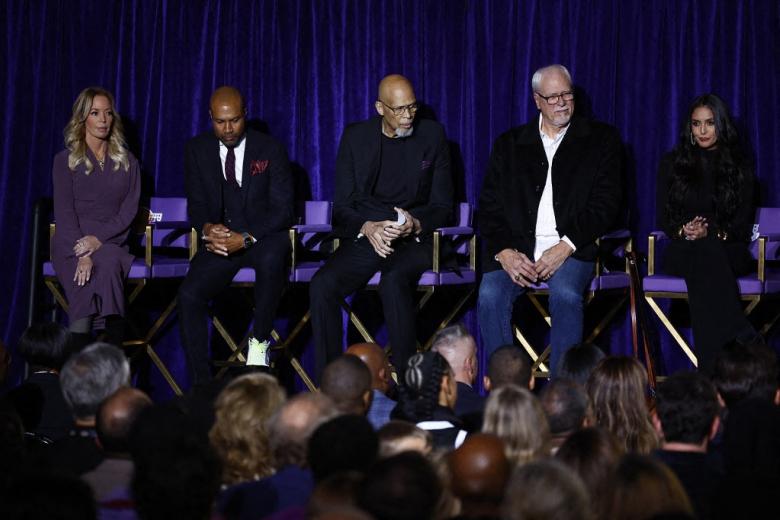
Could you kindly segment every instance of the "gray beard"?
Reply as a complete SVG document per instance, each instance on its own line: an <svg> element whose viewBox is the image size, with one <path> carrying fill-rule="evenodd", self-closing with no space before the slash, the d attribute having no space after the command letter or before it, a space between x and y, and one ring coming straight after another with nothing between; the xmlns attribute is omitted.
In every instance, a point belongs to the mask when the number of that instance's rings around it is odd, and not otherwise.
<svg viewBox="0 0 780 520"><path fill-rule="evenodd" d="M395 129L395 133L396 137L407 137L411 135L412 135L414 129L413 125L411 128L405 129L399 127Z"/></svg>

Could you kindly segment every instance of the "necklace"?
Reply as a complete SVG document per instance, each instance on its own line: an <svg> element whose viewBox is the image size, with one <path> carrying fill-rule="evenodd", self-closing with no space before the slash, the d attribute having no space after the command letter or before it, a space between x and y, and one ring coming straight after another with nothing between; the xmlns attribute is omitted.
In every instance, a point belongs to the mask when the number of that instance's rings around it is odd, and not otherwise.
<svg viewBox="0 0 780 520"><path fill-rule="evenodd" d="M105 161L105 157L106 153L104 149L102 158L98 156L97 152L93 151L93 152L98 163L102 171L103 168L104 170Z"/></svg>

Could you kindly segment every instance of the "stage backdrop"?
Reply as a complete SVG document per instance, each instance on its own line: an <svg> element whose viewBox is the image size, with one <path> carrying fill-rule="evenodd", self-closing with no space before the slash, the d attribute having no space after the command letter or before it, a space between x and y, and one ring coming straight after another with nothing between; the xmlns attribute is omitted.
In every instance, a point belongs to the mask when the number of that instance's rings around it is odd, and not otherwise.
<svg viewBox="0 0 780 520"><path fill-rule="evenodd" d="M427 104L459 151L458 194L464 200L476 203L491 144L501 132L536 117L529 80L536 67L555 62L566 64L580 90L576 107L618 127L627 146L629 175L635 178L630 194L633 231L641 238L654 226L655 171L661 154L673 146L688 103L700 92L716 92L727 101L753 149L765 205L779 205L780 124L775 105L780 96L780 3L775 1L529 0L525 1L409 0L146 1L12 0L3 3L1 50L2 147L0 154L0 241L3 245L0 314L0 335L13 345L26 324L31 210L37 198L51 195L51 160L62 147L62 132L75 96L87 85L102 85L115 93L132 149L143 165L143 194L175 197L183 194L182 153L186 139L209 128L207 105L210 92L219 85L233 84L245 92L250 117L283 142L299 169L298 198L333 199L334 161L340 135L346 124L372 115L378 80L387 73L400 72L413 80L418 99ZM466 320L476 330L472 313Z"/></svg>

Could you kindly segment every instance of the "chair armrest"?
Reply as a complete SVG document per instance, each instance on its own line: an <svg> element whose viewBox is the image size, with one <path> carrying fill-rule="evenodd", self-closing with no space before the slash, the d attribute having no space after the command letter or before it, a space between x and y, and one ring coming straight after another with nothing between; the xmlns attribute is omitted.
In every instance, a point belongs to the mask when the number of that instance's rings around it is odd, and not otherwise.
<svg viewBox="0 0 780 520"><path fill-rule="evenodd" d="M780 242L780 233L760 233L758 238L765 238L768 243L771 242Z"/></svg>
<svg viewBox="0 0 780 520"><path fill-rule="evenodd" d="M439 232L441 237L442 236L469 235L474 233L473 227L468 226L453 226L449 227L445 227L437 228L435 231Z"/></svg>
<svg viewBox="0 0 780 520"><path fill-rule="evenodd" d="M659 230L655 230L650 232L649 236L654 237L656 241L670 240L670 237L663 231Z"/></svg>

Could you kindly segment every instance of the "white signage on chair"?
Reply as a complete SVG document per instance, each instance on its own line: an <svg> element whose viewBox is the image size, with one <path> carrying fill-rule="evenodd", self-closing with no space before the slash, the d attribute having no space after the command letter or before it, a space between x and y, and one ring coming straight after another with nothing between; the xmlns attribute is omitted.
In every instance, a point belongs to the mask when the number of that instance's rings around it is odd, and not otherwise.
<svg viewBox="0 0 780 520"><path fill-rule="evenodd" d="M753 225L752 230L751 241L754 241L758 239L759 235L759 224L757 223Z"/></svg>
<svg viewBox="0 0 780 520"><path fill-rule="evenodd" d="M149 216L149 221L150 225L152 223L161 222L163 214L162 212L157 213L153 212L150 211Z"/></svg>

